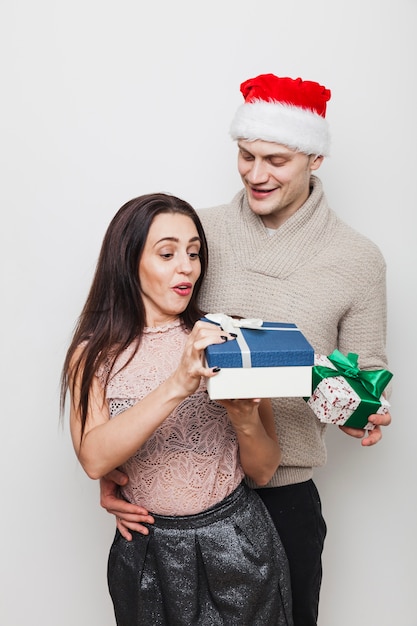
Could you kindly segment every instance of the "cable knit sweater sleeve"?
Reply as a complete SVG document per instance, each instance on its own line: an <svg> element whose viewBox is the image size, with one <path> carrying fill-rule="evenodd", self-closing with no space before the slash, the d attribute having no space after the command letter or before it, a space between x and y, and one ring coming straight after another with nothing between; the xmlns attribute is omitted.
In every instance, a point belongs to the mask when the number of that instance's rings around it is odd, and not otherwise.
<svg viewBox="0 0 417 626"><path fill-rule="evenodd" d="M387 367L385 348L386 318L385 261L376 245L347 225L329 208L319 178L312 176L312 191L306 203L271 236L258 217L249 209L243 190L229 204L199 211L209 242L209 271L200 297L203 310L247 317L259 317L265 320L297 323L318 354L329 354L335 349L359 354L359 366L365 369ZM269 486L293 483L310 478L314 467L325 464L326 452L324 439L325 429L302 399L273 399L277 428L283 452L283 461Z"/></svg>

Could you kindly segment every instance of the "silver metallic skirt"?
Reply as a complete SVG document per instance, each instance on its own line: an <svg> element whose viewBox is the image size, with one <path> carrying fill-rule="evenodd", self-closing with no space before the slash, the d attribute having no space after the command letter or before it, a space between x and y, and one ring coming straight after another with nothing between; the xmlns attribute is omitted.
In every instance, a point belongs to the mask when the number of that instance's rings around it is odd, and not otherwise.
<svg viewBox="0 0 417 626"><path fill-rule="evenodd" d="M149 525L150 535L135 534L131 542L124 539L117 530L110 552L108 563L108 583L118 626L292 626L290 580L286 555L270 516L259 496L242 482L239 487L220 503L196 515L180 516L154 516L155 524Z"/></svg>

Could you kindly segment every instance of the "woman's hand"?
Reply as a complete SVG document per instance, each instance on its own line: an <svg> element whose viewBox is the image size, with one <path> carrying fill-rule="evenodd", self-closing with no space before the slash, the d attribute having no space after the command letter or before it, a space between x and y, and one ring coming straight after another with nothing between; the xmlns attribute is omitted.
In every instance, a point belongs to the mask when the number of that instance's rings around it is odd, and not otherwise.
<svg viewBox="0 0 417 626"><path fill-rule="evenodd" d="M275 426L275 422L270 399L237 399L235 400L225 400L217 401L227 409L230 420L237 435L239 446L239 454L244 473L254 480L259 486L263 486L269 482L281 461L281 452Z"/></svg>
<svg viewBox="0 0 417 626"><path fill-rule="evenodd" d="M226 408L231 422L236 432L240 431L244 432L248 429L252 428L258 424L260 419L259 413L258 411L261 401L260 399L237 399L233 400L218 400L217 402Z"/></svg>
<svg viewBox="0 0 417 626"><path fill-rule="evenodd" d="M229 340L235 339L236 335L225 331L219 326L209 322L197 321L188 337L180 362L177 369L172 376L172 380L184 390L184 395L187 396L195 392L199 386L201 377L209 378L215 376L218 372L220 368L212 367L206 367L205 363L204 350L210 345L223 343Z"/></svg>

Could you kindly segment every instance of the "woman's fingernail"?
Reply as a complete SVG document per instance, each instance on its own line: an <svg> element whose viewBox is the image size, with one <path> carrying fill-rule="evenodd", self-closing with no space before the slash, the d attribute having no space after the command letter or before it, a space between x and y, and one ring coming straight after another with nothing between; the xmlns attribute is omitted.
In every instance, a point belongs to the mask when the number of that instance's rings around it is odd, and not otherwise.
<svg viewBox="0 0 417 626"><path fill-rule="evenodd" d="M237 334L235 333L229 333L231 337L232 337L236 338L237 336Z"/></svg>
<svg viewBox="0 0 417 626"><path fill-rule="evenodd" d="M218 372L222 369L219 367L213 367L212 371L217 373Z"/></svg>
<svg viewBox="0 0 417 626"><path fill-rule="evenodd" d="M223 339L225 342L228 341L228 337L223 335L222 334L221 339Z"/></svg>

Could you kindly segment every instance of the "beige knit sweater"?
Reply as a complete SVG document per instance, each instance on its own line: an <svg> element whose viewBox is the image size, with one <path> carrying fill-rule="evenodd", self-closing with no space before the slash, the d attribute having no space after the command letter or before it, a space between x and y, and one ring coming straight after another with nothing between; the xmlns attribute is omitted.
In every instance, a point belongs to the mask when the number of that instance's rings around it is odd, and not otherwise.
<svg viewBox="0 0 417 626"><path fill-rule="evenodd" d="M199 211L209 243L209 267L201 298L201 304L204 312L222 312L232 316L259 317L266 321L292 322L298 325L317 353L327 355L337 348L343 353L354 352L359 354L359 366L364 369L387 368L385 347L386 315L385 261L376 245L341 221L328 206L320 180L312 175L312 191L306 203L271 236L265 228L260 218L250 210L243 190L238 193L229 204ZM267 486L279 486L303 481L312 477L313 469L326 463L325 428L317 419L302 398L273 399L278 434L283 452L282 464Z"/></svg>

